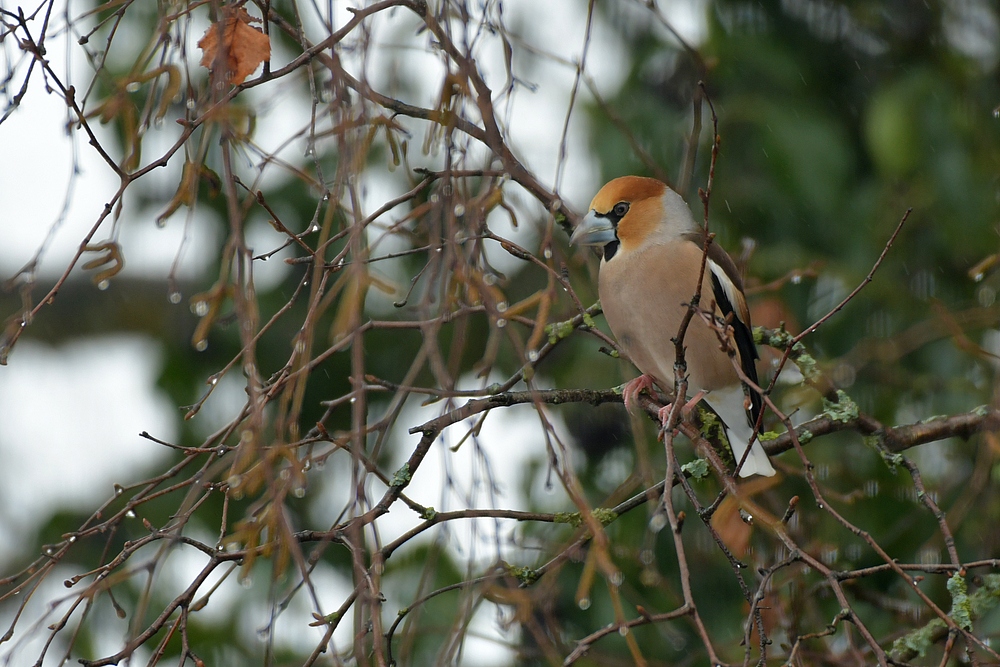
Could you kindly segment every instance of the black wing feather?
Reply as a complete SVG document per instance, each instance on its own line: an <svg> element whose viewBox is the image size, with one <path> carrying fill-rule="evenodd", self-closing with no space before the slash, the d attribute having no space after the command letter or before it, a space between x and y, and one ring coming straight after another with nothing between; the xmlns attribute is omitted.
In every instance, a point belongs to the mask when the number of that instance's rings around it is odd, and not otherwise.
<svg viewBox="0 0 1000 667"><path fill-rule="evenodd" d="M740 319L728 297L717 275L710 271L714 296L724 318L729 320L734 332L734 338L739 355L741 366L745 374L754 384L759 385L755 361L759 356L749 327ZM748 414L748 422L751 428L755 426L762 410L763 402L761 395L754 389L744 384L748 391L751 401L751 408Z"/></svg>

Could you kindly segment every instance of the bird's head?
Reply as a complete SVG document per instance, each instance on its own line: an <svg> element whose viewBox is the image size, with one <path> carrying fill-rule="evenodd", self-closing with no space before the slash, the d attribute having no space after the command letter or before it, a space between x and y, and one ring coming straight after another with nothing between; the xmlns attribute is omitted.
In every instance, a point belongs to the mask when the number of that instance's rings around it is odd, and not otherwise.
<svg viewBox="0 0 1000 667"><path fill-rule="evenodd" d="M614 179L603 186L592 200L589 211L575 230L570 240L574 244L597 246L604 246L604 257L607 262L620 251L626 254L649 243L668 242L694 229L694 223L690 210L681 197L664 183L651 177L625 176Z"/></svg>

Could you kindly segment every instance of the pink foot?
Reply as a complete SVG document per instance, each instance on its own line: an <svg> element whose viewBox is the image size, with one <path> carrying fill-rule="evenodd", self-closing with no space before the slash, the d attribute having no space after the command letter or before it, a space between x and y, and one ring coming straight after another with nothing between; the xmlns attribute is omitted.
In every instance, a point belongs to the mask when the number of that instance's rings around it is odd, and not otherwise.
<svg viewBox="0 0 1000 667"><path fill-rule="evenodd" d="M690 398L682 409L682 414L687 418L697 405L704 397L708 393L705 391L700 389L695 395Z"/></svg>
<svg viewBox="0 0 1000 667"><path fill-rule="evenodd" d="M658 418L662 427L666 427L668 419L674 403L668 403L658 410L657 415Z"/></svg>
<svg viewBox="0 0 1000 667"><path fill-rule="evenodd" d="M703 390L698 392L687 401L681 409L682 418L688 418L696 406L707 393ZM659 409L657 415L662 426L666 427L673 404L671 403Z"/></svg>
<svg viewBox="0 0 1000 667"><path fill-rule="evenodd" d="M654 385L654 380L650 375L643 374L627 383L623 389L623 398L626 409L631 413L639 394L644 390L650 391Z"/></svg>

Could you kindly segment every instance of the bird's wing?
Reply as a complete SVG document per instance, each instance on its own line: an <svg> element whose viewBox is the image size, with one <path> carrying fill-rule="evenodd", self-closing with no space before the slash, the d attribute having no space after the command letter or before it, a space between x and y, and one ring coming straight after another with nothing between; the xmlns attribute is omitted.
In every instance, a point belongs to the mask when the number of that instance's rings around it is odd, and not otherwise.
<svg viewBox="0 0 1000 667"><path fill-rule="evenodd" d="M711 274L713 294L723 317L730 319L741 367L748 378L759 385L755 362L759 357L753 340L749 310L744 296L742 281L735 263L722 247L712 242L708 247L708 260L707 264ZM756 390L748 387L752 406L748 412L748 420L751 426L755 425L762 409L763 399ZM691 232L684 237L695 243L704 251L704 234L700 232Z"/></svg>

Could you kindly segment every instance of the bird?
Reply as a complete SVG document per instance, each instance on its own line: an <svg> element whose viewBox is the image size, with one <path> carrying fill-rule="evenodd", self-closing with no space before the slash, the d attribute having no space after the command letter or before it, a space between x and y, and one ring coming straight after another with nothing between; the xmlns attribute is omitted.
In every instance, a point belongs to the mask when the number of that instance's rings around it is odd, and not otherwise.
<svg viewBox="0 0 1000 667"><path fill-rule="evenodd" d="M626 385L623 394L628 408L640 392L655 385L672 393L674 385L675 346L672 340L678 335L681 323L696 292L705 253L706 235L682 197L659 179L627 175L609 181L595 195L586 214L571 235L570 244L604 247L598 275L598 291L606 320L619 345L642 374ZM723 422L735 461L739 464L749 446L750 450L738 472L741 477L776 474L760 441L752 442L755 426L764 404L759 393L742 382L714 330L695 316L688 326L684 340L689 386L695 395L689 406L702 397ZM701 298L702 307L714 305L717 322L728 324L738 363L747 378L758 385L755 361L758 357L741 277L735 263L720 245L709 242Z"/></svg>

